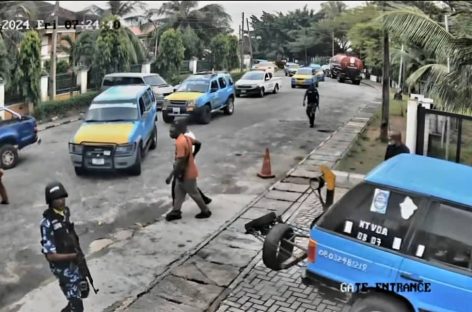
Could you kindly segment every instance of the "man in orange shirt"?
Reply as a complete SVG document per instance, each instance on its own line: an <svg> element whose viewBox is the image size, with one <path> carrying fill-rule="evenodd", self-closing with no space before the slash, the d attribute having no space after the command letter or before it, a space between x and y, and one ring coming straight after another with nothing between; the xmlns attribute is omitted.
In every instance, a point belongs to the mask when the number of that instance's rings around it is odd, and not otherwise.
<svg viewBox="0 0 472 312"><path fill-rule="evenodd" d="M166 180L166 184L170 184L172 178L174 175L176 179L175 192L175 198L173 206L173 210L166 215L166 220L169 221L181 219L181 208L187 193L197 204L202 211L194 217L201 219L211 217L211 212L205 203L198 189L196 180L198 176L198 171L193 157L192 146L200 143L185 135L187 128L185 120L177 120L170 128L170 137L176 140L175 145L176 146L174 168L172 172Z"/></svg>

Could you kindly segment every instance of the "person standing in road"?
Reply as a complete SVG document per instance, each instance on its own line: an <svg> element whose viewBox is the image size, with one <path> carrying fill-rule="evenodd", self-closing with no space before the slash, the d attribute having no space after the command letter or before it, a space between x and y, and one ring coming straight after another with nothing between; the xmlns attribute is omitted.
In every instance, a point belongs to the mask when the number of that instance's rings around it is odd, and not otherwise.
<svg viewBox="0 0 472 312"><path fill-rule="evenodd" d="M5 186L4 187L3 180L4 173L3 169L0 168L0 195L2 199L2 200L0 203L1 204L8 205L9 203L9 202Z"/></svg>
<svg viewBox="0 0 472 312"><path fill-rule="evenodd" d="M402 144L401 133L397 131L395 131L390 134L389 143L386 150L385 159L386 160L395 156L402 153L410 153L410 151L408 147L403 143Z"/></svg>
<svg viewBox="0 0 472 312"><path fill-rule="evenodd" d="M202 211L194 217L201 219L211 217L211 212L205 203L198 189L197 184L198 170L193 157L192 148L193 145L197 146L201 144L201 143L184 135L187 131L186 120L177 120L171 125L169 133L170 137L176 140L175 143L175 160L173 170L166 180L166 184L170 184L173 177L176 179L175 189L175 198L172 211L166 215L166 220L169 221L181 219L181 208L187 193L197 204Z"/></svg>
<svg viewBox="0 0 472 312"><path fill-rule="evenodd" d="M194 144L192 147L193 158L194 156L194 159L196 155L199 151L201 147L201 142L197 141L195 136L192 131L190 131L187 127L187 132L186 130L185 135L193 140ZM208 197L202 192L200 188L197 187L198 190L206 205L210 204L212 201L212 199ZM172 182L172 201L174 204L175 198L175 189L176 181L175 177L173 177Z"/></svg>
<svg viewBox="0 0 472 312"><path fill-rule="evenodd" d="M308 98L307 110L306 108L306 113L309 119L310 127L314 128L315 115L316 111L316 110L319 106L319 94L314 84L311 84L307 90L305 94L303 102L303 106L305 106L306 101Z"/></svg>
<svg viewBox="0 0 472 312"><path fill-rule="evenodd" d="M84 290L83 284L84 280L76 263L79 259L78 255L75 251L74 244L70 235L69 229L70 224L70 213L69 209L65 204L65 199L68 195L63 185L59 182L52 182L46 186L45 191L46 202L49 207L43 213L43 218L40 224L42 252L45 256L52 272L59 281L60 288L68 301L67 306L60 312L80 312L84 311L82 298L88 296L82 293Z"/></svg>

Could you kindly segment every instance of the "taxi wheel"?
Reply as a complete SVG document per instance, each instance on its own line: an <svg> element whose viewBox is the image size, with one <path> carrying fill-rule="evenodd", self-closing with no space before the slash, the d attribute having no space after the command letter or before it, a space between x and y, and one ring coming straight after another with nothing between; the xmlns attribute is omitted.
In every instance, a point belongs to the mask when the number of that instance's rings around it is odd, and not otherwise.
<svg viewBox="0 0 472 312"><path fill-rule="evenodd" d="M227 105L224 109L224 113L227 115L232 115L234 112L234 98L232 97L231 96L228 100Z"/></svg>
<svg viewBox="0 0 472 312"><path fill-rule="evenodd" d="M262 255L263 263L269 268L273 270L278 271L282 269L282 263L289 259L292 255L294 246L286 241L293 241L294 237L294 233L292 228L288 225L283 223L279 223L274 226L269 232L266 237L264 241Z"/></svg>
<svg viewBox="0 0 472 312"><path fill-rule="evenodd" d="M78 176L80 176L84 175L85 171L82 167L74 167L75 174Z"/></svg>
<svg viewBox="0 0 472 312"><path fill-rule="evenodd" d="M1 168L8 169L15 167L18 161L18 152L16 148L12 145L10 144L6 144L0 148L0 152Z"/></svg>
<svg viewBox="0 0 472 312"><path fill-rule="evenodd" d="M278 84L276 84L273 91L273 94L277 94L279 89L279 88Z"/></svg>
<svg viewBox="0 0 472 312"><path fill-rule="evenodd" d="M131 167L129 171L131 175L139 176L141 173L141 165L142 153L142 149L140 145L137 150L137 154L135 164Z"/></svg>
<svg viewBox="0 0 472 312"><path fill-rule="evenodd" d="M150 146L150 150L152 150L156 149L157 145L157 130L156 126L154 126L151 142Z"/></svg>
<svg viewBox="0 0 472 312"><path fill-rule="evenodd" d="M356 300L348 312L369 312L373 311L390 312L408 312L412 311L407 304L395 298L395 297L380 293L373 293L372 295Z"/></svg>
<svg viewBox="0 0 472 312"><path fill-rule="evenodd" d="M168 113L163 111L162 113L162 117L165 123L172 123L174 120L174 116L169 116Z"/></svg>
<svg viewBox="0 0 472 312"><path fill-rule="evenodd" d="M209 105L205 105L202 109L202 110L200 114L200 120L199 120L201 124L209 124L211 120L211 110Z"/></svg>

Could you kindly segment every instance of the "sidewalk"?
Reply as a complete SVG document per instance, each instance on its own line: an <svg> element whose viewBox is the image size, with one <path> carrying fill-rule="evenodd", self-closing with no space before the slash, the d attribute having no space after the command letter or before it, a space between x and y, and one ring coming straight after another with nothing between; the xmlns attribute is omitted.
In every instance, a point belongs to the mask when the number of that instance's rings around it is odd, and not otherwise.
<svg viewBox="0 0 472 312"><path fill-rule="evenodd" d="M78 116L74 116L63 118L58 118L54 117L49 121L43 121L37 124L38 132L39 132L52 128L66 124L73 122L82 120L83 116L81 115L76 115Z"/></svg>
<svg viewBox="0 0 472 312"><path fill-rule="evenodd" d="M318 309L318 311L340 311L343 305L317 296L316 290L304 288L299 279L302 270L296 267L281 273L272 272L264 268L260 261L261 242L252 236L244 234L244 224L253 219L272 211L284 216L297 216L295 222L305 227L310 224L316 214L320 212L320 205L308 186L308 179L317 176L318 165L325 165L332 168L344 155L367 124L378 104L372 104L359 111L358 115L331 135L294 168L288 172L286 177L274 185L253 203L244 209L220 231L210 238L204 246L193 251L189 256L157 278L148 290L133 298L126 298L120 305L106 311L176 311L186 312L209 311L301 311ZM339 182L348 187L359 182L362 176L339 174ZM347 190L341 187L336 190L337 199Z"/></svg>

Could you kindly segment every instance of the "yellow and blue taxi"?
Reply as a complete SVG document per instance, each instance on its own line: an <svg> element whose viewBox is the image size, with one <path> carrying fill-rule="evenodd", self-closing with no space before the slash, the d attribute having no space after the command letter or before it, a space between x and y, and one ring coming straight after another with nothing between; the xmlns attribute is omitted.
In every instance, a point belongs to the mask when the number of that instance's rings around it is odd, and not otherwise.
<svg viewBox="0 0 472 312"><path fill-rule="evenodd" d="M310 67L301 67L303 68L299 68L293 76L291 80L291 84L292 88L296 88L298 86L304 87L308 87L313 84L317 87L318 86L318 82L320 79L316 74L316 69L314 69Z"/></svg>
<svg viewBox="0 0 472 312"><path fill-rule="evenodd" d="M141 171L141 162L144 155L148 150L157 148L157 122L156 99L150 86L134 85L111 87L94 98L82 123L69 144L69 152L77 175L81 175L86 171L125 169L134 175L139 175Z"/></svg>

